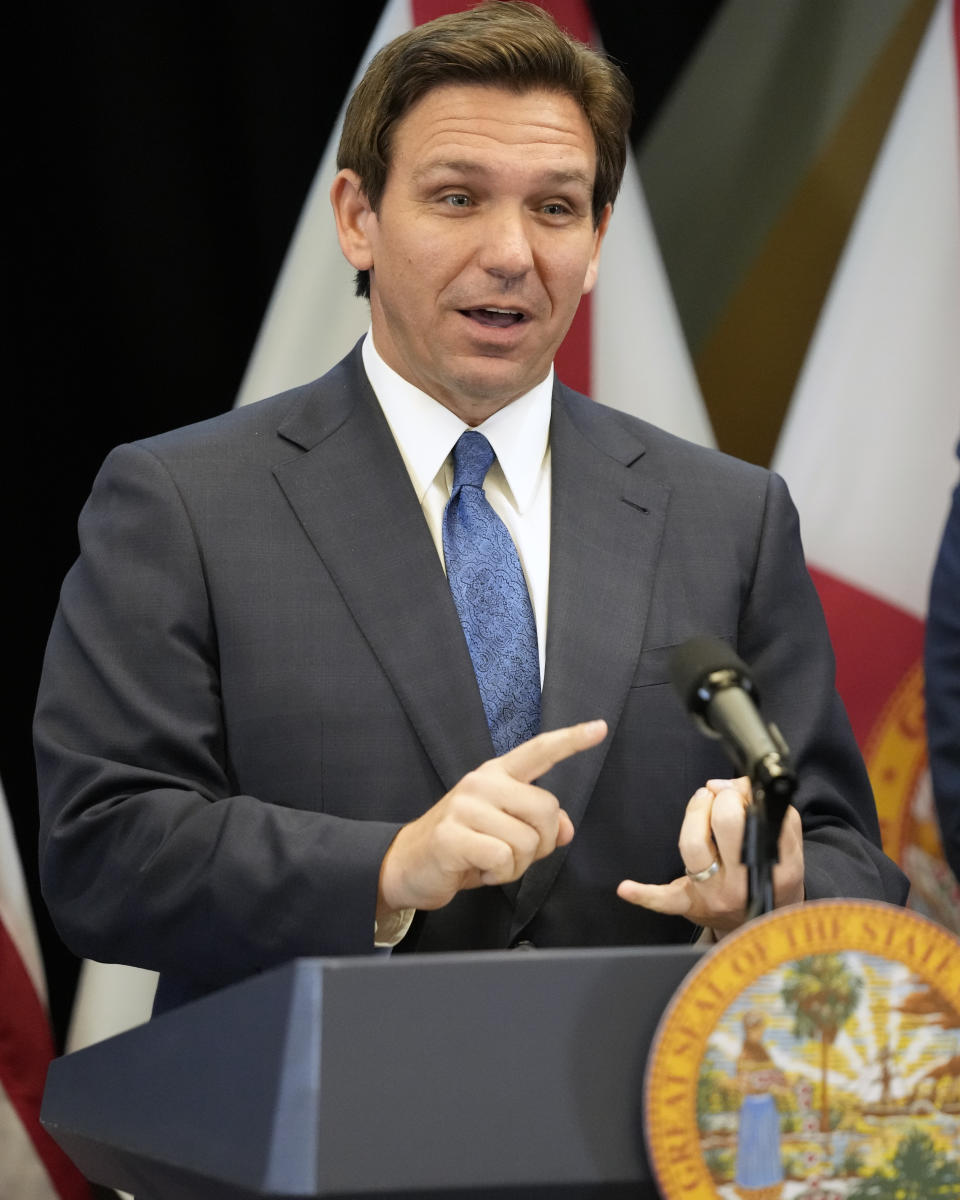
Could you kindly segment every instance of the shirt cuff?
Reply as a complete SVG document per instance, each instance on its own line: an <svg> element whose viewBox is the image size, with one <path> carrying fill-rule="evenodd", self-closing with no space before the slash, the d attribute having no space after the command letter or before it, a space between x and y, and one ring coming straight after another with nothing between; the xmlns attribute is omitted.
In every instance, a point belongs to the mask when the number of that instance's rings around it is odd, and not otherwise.
<svg viewBox="0 0 960 1200"><path fill-rule="evenodd" d="M416 912L416 908L409 908L395 912L383 920L374 922L374 948L391 948L397 945L408 932Z"/></svg>

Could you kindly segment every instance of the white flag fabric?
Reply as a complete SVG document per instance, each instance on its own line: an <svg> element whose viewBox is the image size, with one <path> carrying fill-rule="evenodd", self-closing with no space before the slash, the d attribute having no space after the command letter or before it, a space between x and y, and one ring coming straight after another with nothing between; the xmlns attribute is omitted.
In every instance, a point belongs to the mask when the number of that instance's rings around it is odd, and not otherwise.
<svg viewBox="0 0 960 1200"><path fill-rule="evenodd" d="M89 1200L90 1192L86 1182L39 1124L40 1103L48 1065L55 1053L47 1015L45 980L27 891L4 793L0 786L0 1196L14 1200Z"/></svg>
<svg viewBox="0 0 960 1200"><path fill-rule="evenodd" d="M249 403L317 378L337 362L364 333L370 323L367 302L354 298L354 270L344 259L337 240L329 195L337 171L336 157L347 101L377 49L411 27L410 0L390 0L383 12L345 98L313 182L272 295L238 395L237 405Z"/></svg>
<svg viewBox="0 0 960 1200"><path fill-rule="evenodd" d="M960 160L954 4L942 0L935 11L881 151L818 324L775 455L774 466L785 477L799 509L806 553L823 599L838 658L838 680L873 780L886 849L911 875L914 901L953 928L960 928L957 889L940 855L926 765L922 691L923 620L932 568L956 476L955 446L960 432Z"/></svg>
<svg viewBox="0 0 960 1200"><path fill-rule="evenodd" d="M569 385L587 390L598 401L648 419L666 429L707 446L715 442L699 390L644 199L635 162L630 153L623 186L604 246L597 285L585 308L589 313L589 346L584 348L592 367L581 375L558 358L558 373ZM237 402L248 403L320 376L343 356L369 325L369 305L353 296L353 271L340 252L329 200L343 115L342 110L322 159L270 303ZM384 44L416 24L443 13L469 7L465 1L447 3L425 0L389 0L358 70L355 83L375 53ZM587 6L580 0L546 0L541 4L575 35L589 41L591 28Z"/></svg>

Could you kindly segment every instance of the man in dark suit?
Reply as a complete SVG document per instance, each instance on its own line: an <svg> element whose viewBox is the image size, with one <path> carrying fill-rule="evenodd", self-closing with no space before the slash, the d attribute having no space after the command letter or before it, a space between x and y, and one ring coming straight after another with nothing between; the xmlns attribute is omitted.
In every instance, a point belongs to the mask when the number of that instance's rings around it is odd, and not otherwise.
<svg viewBox="0 0 960 1200"><path fill-rule="evenodd" d="M799 545L796 517L781 480L589 402L553 379L551 363L583 293L592 288L625 157L630 93L618 70L527 5L490 4L400 37L375 59L349 106L332 199L341 245L371 303L371 334L322 380L241 411L113 452L80 519L81 557L67 579L50 643L37 715L44 890L64 937L79 954L159 969L161 1008L297 955L460 949L688 941L701 925L721 934L743 920L746 892L740 852L749 788L724 777L723 757L691 725L665 682L672 648L706 631L726 639L753 665L762 694L794 751L801 787L784 823L774 884L778 904L837 894L902 900L904 880L881 852L870 789L833 684L833 657ZM521 580L489 597L477 590L463 608L459 517L468 485L497 549L497 579L520 554ZM496 456L479 487L463 482L462 445ZM497 651L507 624L526 648Z"/></svg>
<svg viewBox="0 0 960 1200"><path fill-rule="evenodd" d="M955 876L960 880L960 490L960 486L955 491L944 531L932 580L926 630L925 653L926 713L933 793L938 815L945 856Z"/></svg>

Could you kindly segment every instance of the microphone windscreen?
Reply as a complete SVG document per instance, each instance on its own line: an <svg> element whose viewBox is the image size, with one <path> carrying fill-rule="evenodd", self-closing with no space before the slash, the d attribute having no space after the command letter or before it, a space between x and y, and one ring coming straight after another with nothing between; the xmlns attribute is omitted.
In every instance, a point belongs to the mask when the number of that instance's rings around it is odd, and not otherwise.
<svg viewBox="0 0 960 1200"><path fill-rule="evenodd" d="M697 695L699 688L711 674L719 670L731 670L745 680L749 680L750 673L746 665L736 654L728 644L718 638L707 636L697 636L675 648L670 660L670 675L672 683L681 700L688 711L699 712L703 706Z"/></svg>

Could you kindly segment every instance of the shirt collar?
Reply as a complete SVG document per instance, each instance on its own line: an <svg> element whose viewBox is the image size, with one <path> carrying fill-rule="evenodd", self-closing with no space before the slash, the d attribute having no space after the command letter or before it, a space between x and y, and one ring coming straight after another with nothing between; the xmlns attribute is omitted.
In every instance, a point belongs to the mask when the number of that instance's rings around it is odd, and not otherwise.
<svg viewBox="0 0 960 1200"><path fill-rule="evenodd" d="M400 450L420 502L447 459L460 435L470 427L448 409L404 379L385 363L374 346L370 330L363 341L362 354L365 370ZM490 441L518 510L523 513L533 500L548 443L554 373L552 366L547 377L532 389L497 412L476 428Z"/></svg>

